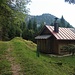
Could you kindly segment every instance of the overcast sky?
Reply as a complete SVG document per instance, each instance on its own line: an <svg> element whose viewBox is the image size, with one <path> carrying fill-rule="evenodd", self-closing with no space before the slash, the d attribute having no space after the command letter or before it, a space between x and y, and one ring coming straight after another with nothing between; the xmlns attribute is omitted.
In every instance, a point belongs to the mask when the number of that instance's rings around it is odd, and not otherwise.
<svg viewBox="0 0 75 75"><path fill-rule="evenodd" d="M59 18L61 18L62 14L66 20L67 21L73 26L75 27L75 5L66 3L65 4L64 0L32 0L32 1L28 7L29 9L30 7L30 13L28 14L33 15L40 15L44 13L49 13Z"/></svg>

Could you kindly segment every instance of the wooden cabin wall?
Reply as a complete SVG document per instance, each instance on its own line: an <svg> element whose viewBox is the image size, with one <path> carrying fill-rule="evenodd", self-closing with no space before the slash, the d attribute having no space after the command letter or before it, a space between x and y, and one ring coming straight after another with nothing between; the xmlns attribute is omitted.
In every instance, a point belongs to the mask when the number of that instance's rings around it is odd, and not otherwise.
<svg viewBox="0 0 75 75"><path fill-rule="evenodd" d="M39 40L37 40L37 48L40 52L44 53L48 53L46 51L46 40L44 38L43 40L41 39Z"/></svg>
<svg viewBox="0 0 75 75"><path fill-rule="evenodd" d="M46 40L46 49L48 50L45 50L49 53L53 53L53 38L51 36L50 38Z"/></svg>
<svg viewBox="0 0 75 75"><path fill-rule="evenodd" d="M46 45L46 48L45 49L46 53L50 53L50 46L51 48L50 43L50 39L46 39L46 43L45 41Z"/></svg>
<svg viewBox="0 0 75 75"><path fill-rule="evenodd" d="M53 40L53 54L59 54L58 46L58 42L55 37Z"/></svg>
<svg viewBox="0 0 75 75"><path fill-rule="evenodd" d="M42 40L41 41L41 51L45 53L47 53L46 50L46 40L44 39Z"/></svg>
<svg viewBox="0 0 75 75"><path fill-rule="evenodd" d="M51 38L47 39L43 39L37 40L37 48L40 52L45 53L53 53L53 47L52 42L53 42Z"/></svg>

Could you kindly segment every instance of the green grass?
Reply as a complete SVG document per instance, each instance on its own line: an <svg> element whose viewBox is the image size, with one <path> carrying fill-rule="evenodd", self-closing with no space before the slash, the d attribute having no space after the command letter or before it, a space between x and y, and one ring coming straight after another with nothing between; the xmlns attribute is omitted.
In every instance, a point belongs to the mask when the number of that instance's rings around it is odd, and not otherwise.
<svg viewBox="0 0 75 75"><path fill-rule="evenodd" d="M0 75L12 75L10 71L11 67L10 69L10 64L6 58L5 55L7 51L6 51L8 48L8 44L9 43L5 42L0 41Z"/></svg>
<svg viewBox="0 0 75 75"><path fill-rule="evenodd" d="M19 37L12 39L10 42L13 48L12 47L13 50L11 52L14 57L16 62L20 64L22 73L24 74L22 75L74 75L75 73L75 56L71 57L73 56L63 57L51 57L47 55L43 54L40 54L40 57L37 57L36 54L36 47L37 47L35 43L34 45L34 43L30 41L24 40L21 38L17 38ZM7 65L9 65L8 68L10 68L10 66L7 61ZM4 43L6 47L8 47L6 43ZM4 52L2 51L1 55L2 54L3 56ZM62 65L60 65L57 63L62 63ZM2 50L5 50L4 51L8 48L6 48ZM3 48L3 44L1 47ZM3 63L4 67L6 64L4 65Z"/></svg>

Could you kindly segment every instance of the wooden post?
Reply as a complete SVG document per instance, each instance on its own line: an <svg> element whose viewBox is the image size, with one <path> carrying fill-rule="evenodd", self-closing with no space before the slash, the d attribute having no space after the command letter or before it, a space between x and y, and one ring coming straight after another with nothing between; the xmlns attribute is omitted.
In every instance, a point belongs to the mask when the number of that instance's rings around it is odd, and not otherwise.
<svg viewBox="0 0 75 75"><path fill-rule="evenodd" d="M38 39L37 42L37 49L36 54L38 58L40 55L40 51L39 50Z"/></svg>
<svg viewBox="0 0 75 75"><path fill-rule="evenodd" d="M39 57L40 53L38 49L37 50L37 57Z"/></svg>

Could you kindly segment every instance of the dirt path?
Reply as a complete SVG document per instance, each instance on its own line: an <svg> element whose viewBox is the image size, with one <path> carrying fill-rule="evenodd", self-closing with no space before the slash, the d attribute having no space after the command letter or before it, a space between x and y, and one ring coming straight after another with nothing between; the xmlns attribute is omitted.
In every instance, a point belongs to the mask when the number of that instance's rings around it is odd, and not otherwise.
<svg viewBox="0 0 75 75"><path fill-rule="evenodd" d="M9 44L9 47L7 51L6 58L6 60L7 58L11 65L11 71L13 74L11 75L23 75L21 72L21 68L19 64L15 62L15 58L11 55L12 48L13 49L11 44Z"/></svg>

